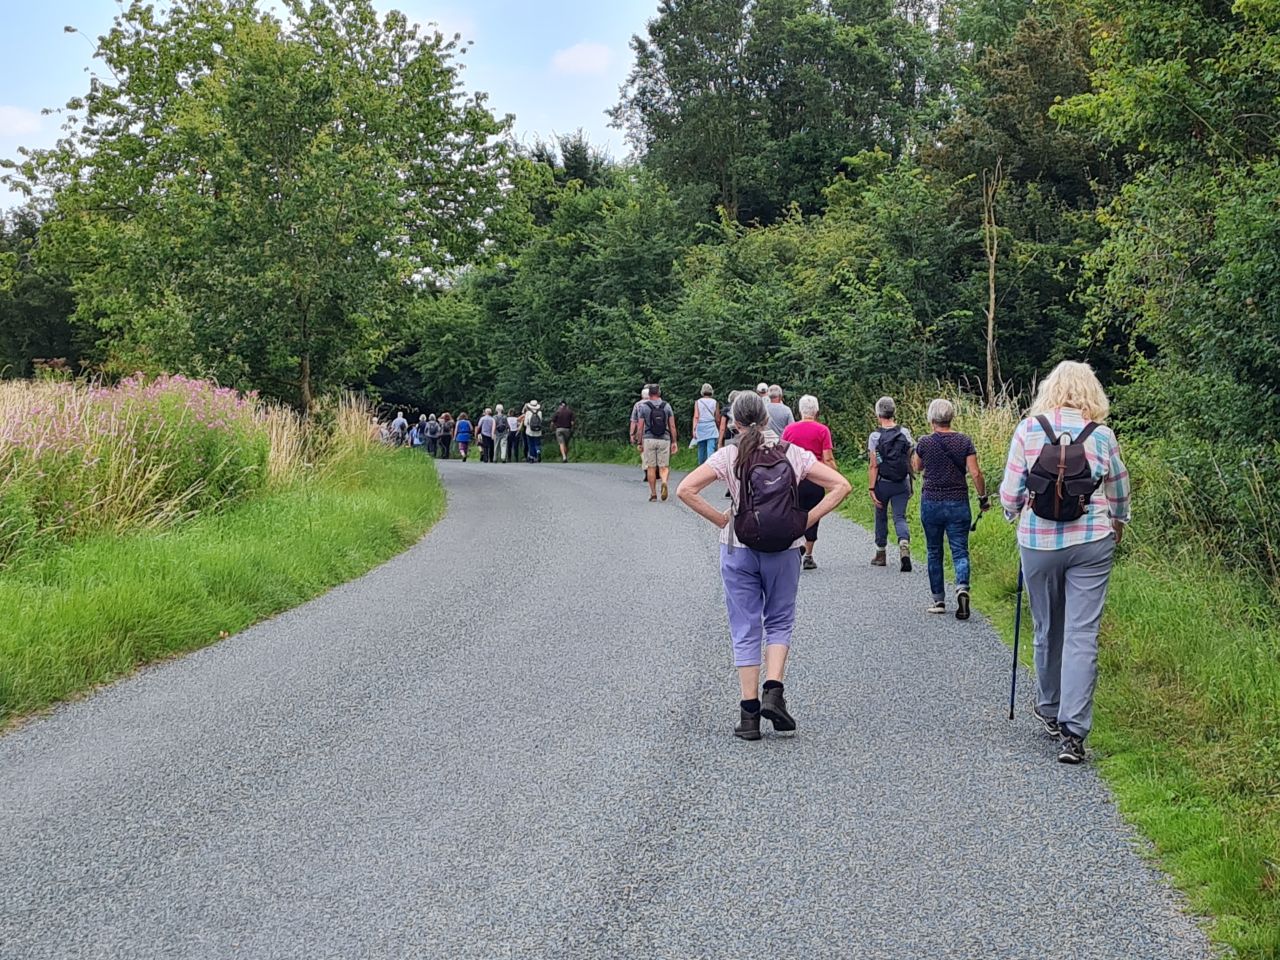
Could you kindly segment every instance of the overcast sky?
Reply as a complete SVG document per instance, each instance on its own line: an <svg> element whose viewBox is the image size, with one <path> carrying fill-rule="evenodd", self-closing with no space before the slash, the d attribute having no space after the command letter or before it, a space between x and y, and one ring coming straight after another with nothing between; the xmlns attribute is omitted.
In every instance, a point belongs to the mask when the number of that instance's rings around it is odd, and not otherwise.
<svg viewBox="0 0 1280 960"><path fill-rule="evenodd" d="M474 43L464 58L463 80L468 89L488 92L490 108L497 114L515 114L515 133L523 140L571 132L581 126L595 143L619 158L627 153L621 132L608 128L604 111L613 105L632 60L629 41L657 11L657 0L400 0L374 0L381 9L401 8L413 21L437 23L445 34L459 33ZM60 118L40 115L42 108L62 106L69 98L86 93L94 45L92 40L107 30L118 7L115 0L4 0L4 24L0 34L0 157L15 157L18 146L43 147L55 142ZM15 197L0 186L0 210L15 204ZM66 25L76 26L83 34L64 33Z"/></svg>

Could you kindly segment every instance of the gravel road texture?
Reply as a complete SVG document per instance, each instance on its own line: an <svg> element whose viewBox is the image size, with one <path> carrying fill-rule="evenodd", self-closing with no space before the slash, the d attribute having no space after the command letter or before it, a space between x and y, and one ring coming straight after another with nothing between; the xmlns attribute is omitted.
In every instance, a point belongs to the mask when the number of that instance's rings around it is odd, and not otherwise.
<svg viewBox="0 0 1280 960"><path fill-rule="evenodd" d="M1025 694L1015 723L1006 719L1008 652L984 622L925 616L926 574L870 568L870 536L843 518L823 521L818 570L805 573L787 695L800 728L796 738L735 741L736 690L717 569L715 531L674 500L650 505L637 470L602 466L445 464L449 512L420 544L367 576L215 646L157 666L0 737L0 956L8 960L55 958L615 958L677 960L696 958L967 958L1169 960L1209 957L1207 941L1122 823L1094 771L1056 764L1052 744L1032 723Z"/></svg>

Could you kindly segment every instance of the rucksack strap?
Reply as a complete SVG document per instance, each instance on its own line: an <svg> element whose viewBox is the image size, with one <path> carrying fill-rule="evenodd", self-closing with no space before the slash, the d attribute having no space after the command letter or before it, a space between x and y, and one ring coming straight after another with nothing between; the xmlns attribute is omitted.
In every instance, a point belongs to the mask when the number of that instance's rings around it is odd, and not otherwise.
<svg viewBox="0 0 1280 960"><path fill-rule="evenodd" d="M1052 446L1057 445L1058 441L1058 437L1055 433L1050 422L1046 416L1039 415L1035 418L1048 438L1048 443Z"/></svg>
<svg viewBox="0 0 1280 960"><path fill-rule="evenodd" d="M1082 431L1075 439L1075 443L1080 444L1084 443L1095 431L1100 424L1089 422Z"/></svg>
<svg viewBox="0 0 1280 960"><path fill-rule="evenodd" d="M935 444L940 445L943 452L958 470L963 474L967 473L967 462L955 456L949 447L944 443L934 434L929 437L923 438L917 446L917 448L927 440L932 438Z"/></svg>

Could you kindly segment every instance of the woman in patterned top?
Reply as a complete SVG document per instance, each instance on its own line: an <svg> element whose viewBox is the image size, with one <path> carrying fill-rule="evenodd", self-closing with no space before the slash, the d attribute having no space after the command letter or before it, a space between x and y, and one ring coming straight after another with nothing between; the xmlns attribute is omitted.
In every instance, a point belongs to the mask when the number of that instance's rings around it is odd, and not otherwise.
<svg viewBox="0 0 1280 960"><path fill-rule="evenodd" d="M1102 424L1109 412L1109 401L1093 370L1087 364L1065 361L1042 382L1028 417L1021 422L1012 439L1000 495L1007 518L1017 519L1022 569L1034 620L1034 653L1037 689L1034 715L1050 734L1059 737L1058 761L1075 764L1085 760L1084 741L1091 729L1093 697L1097 676L1098 632L1115 551L1130 517L1130 481L1113 431ZM1060 442L1072 442L1092 423L1097 425L1082 444L1092 476L1098 484L1080 518L1066 522L1044 519L1029 508L1027 475L1050 439L1040 420L1042 416Z"/></svg>
<svg viewBox="0 0 1280 960"><path fill-rule="evenodd" d="M935 399L929 405L927 413L932 432L918 442L912 459L914 471L924 473L921 500L921 521L927 544L928 572L933 601L927 612L945 614L944 536L949 543L956 583L957 619L966 621L970 615L970 569L968 543L972 514L969 500L968 477L972 477L981 511L988 511L990 503L974 444L969 436L951 430L956 408L949 400Z"/></svg>

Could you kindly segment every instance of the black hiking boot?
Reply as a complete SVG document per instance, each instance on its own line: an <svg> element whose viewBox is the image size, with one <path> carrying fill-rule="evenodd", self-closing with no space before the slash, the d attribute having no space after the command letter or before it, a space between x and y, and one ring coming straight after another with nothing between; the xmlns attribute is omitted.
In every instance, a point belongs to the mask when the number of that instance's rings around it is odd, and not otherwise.
<svg viewBox="0 0 1280 960"><path fill-rule="evenodd" d="M1061 735L1058 757L1059 762L1069 764L1079 764L1085 761L1086 755L1083 739L1074 735L1063 729Z"/></svg>
<svg viewBox="0 0 1280 960"><path fill-rule="evenodd" d="M1050 736L1060 739L1062 732L1060 726L1056 717L1049 716L1041 713L1038 707L1033 707L1033 715L1039 722Z"/></svg>
<svg viewBox="0 0 1280 960"><path fill-rule="evenodd" d="M787 709L782 686L768 688L762 693L760 715L771 721L776 733L785 734L793 733L796 729L796 723Z"/></svg>
<svg viewBox="0 0 1280 960"><path fill-rule="evenodd" d="M900 568L901 572L906 573L911 572L912 566L909 543L906 541L899 541L900 561Z"/></svg>
<svg viewBox="0 0 1280 960"><path fill-rule="evenodd" d="M740 706L740 718L734 729L734 734L737 738L750 741L759 741L762 737L760 729L760 712L752 712Z"/></svg>
<svg viewBox="0 0 1280 960"><path fill-rule="evenodd" d="M812 555L808 554L805 554L802 561L802 568L805 570L816 570L818 565Z"/></svg>

